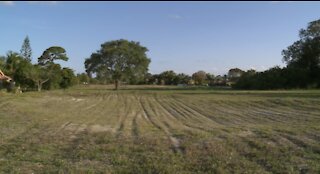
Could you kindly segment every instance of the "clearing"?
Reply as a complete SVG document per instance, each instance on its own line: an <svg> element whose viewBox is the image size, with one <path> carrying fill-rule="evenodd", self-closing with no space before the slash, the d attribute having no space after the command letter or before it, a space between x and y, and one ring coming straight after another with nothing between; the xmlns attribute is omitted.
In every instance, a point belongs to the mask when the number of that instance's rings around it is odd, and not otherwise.
<svg viewBox="0 0 320 174"><path fill-rule="evenodd" d="M236 91L230 90L163 88L139 88L135 86L128 87L124 90L114 91L104 86L89 86L75 88L63 91L33 92L17 95L0 93L0 173L7 173L144 173L320 173L320 90L274 91Z"/></svg>

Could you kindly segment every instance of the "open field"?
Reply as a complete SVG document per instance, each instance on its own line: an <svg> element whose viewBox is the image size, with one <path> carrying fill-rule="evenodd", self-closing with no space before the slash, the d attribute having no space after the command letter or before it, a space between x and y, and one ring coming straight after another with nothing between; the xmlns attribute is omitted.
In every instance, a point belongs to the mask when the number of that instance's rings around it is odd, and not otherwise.
<svg viewBox="0 0 320 174"><path fill-rule="evenodd" d="M33 92L17 95L0 93L0 173L138 173L320 173L320 91L316 90L306 91L244 91L222 90L192 90L149 88L137 89L133 87L118 91L114 91L102 86L76 88L64 91L54 91L38 93Z"/></svg>

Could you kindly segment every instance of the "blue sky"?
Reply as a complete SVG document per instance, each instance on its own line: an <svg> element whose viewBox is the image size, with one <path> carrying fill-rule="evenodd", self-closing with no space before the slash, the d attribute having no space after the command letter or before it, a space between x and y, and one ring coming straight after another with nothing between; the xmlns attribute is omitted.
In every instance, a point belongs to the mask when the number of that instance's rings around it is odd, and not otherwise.
<svg viewBox="0 0 320 174"><path fill-rule="evenodd" d="M166 70L172 70L189 74L199 70L203 70L217 75L226 73L230 68L236 67L246 70L253 68L259 71L278 65L283 66L281 51L298 39L298 30L306 27L308 22L319 19L320 2L280 2L276 1L262 2L58 2L52 1L42 2L23 2L1 1L0 6L0 55L4 55L10 50L19 52L24 38L28 35L31 43L34 63L46 48L57 45L65 48L69 57L69 62L59 62L63 66L71 67L76 73L85 72L83 61L99 48L101 44L107 41L118 39L125 39L138 41L149 49L148 55L152 60L149 68L151 73L160 73Z"/></svg>

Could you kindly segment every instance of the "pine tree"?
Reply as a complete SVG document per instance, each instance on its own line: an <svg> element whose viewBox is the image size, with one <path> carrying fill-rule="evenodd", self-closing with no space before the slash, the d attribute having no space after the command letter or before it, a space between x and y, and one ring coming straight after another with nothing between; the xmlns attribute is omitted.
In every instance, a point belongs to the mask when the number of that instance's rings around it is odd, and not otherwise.
<svg viewBox="0 0 320 174"><path fill-rule="evenodd" d="M26 38L24 40L22 47L20 51L21 56L30 62L31 62L32 58L32 50L30 45L30 41L27 35Z"/></svg>

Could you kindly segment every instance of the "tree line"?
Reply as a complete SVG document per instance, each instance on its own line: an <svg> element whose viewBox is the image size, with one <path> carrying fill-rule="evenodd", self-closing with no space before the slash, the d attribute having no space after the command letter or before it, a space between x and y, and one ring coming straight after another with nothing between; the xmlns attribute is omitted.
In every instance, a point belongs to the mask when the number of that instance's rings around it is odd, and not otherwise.
<svg viewBox="0 0 320 174"><path fill-rule="evenodd" d="M243 75L234 86L234 88L239 89L281 89L304 88L320 88L320 19L309 23L306 29L300 29L299 34L300 39L282 51L283 60L286 64L286 67L281 68L278 66L269 69L263 72L254 73L250 72L243 73Z"/></svg>
<svg viewBox="0 0 320 174"><path fill-rule="evenodd" d="M107 42L101 45L101 49L97 52L92 54L91 57L86 59L85 63L86 71L91 79L92 73L96 73L96 82L100 82L109 83L113 81L118 89L118 81L124 81L130 84L146 84L169 85L187 84L190 85L231 86L235 89L281 89L304 88L320 88L320 19L309 23L306 29L301 29L299 32L300 39L292 44L286 49L282 51L283 59L287 66L283 68L276 66L262 72L257 72L253 70L249 70L245 72L237 68L229 70L228 75L218 76L202 71L198 71L190 76L183 73L177 74L171 70L163 72L159 74L151 74L147 72L150 61L146 56L147 49L139 45L139 43L122 40ZM136 62L132 62L132 60L140 60Z"/></svg>
<svg viewBox="0 0 320 174"><path fill-rule="evenodd" d="M43 89L51 90L50 89L68 88L76 83L76 77L72 69L65 67L60 67L62 66L54 61L59 60L67 61L68 59L65 49L61 47L57 46L53 46L45 50L39 58L36 64L32 64L32 51L28 35L24 41L20 53L10 51L4 56L0 56L0 68L5 74L13 79L13 81L0 81L0 88L7 88L8 91L26 91L35 90L40 91Z"/></svg>
<svg viewBox="0 0 320 174"><path fill-rule="evenodd" d="M12 77L14 81L14 85L24 90L34 90L66 88L78 83L89 84L115 84L115 90L119 88L120 83L131 84L175 85L231 86L235 89L280 89L303 88L320 88L320 19L309 23L306 29L301 29L299 32L300 39L282 51L283 59L287 66L282 68L277 66L262 72L257 72L253 70L244 71L238 68L234 68L229 70L228 74L215 76L213 74L202 71L195 72L191 76L184 73L176 73L172 70L165 71L159 74L154 74L148 73L148 68L151 60L147 55L148 49L138 42L130 41L124 39L109 41L102 44L99 50L91 54L91 56L85 59L84 64L86 72L75 75L72 69L64 67L54 61L59 60L68 61L65 48L54 46L46 49L38 59L36 64L31 64L32 56L32 52L29 37L25 39L19 54L15 52L9 51L6 56L0 56L0 69L8 76ZM0 81L0 87L8 87L12 86L12 82L8 83L4 81Z"/></svg>

